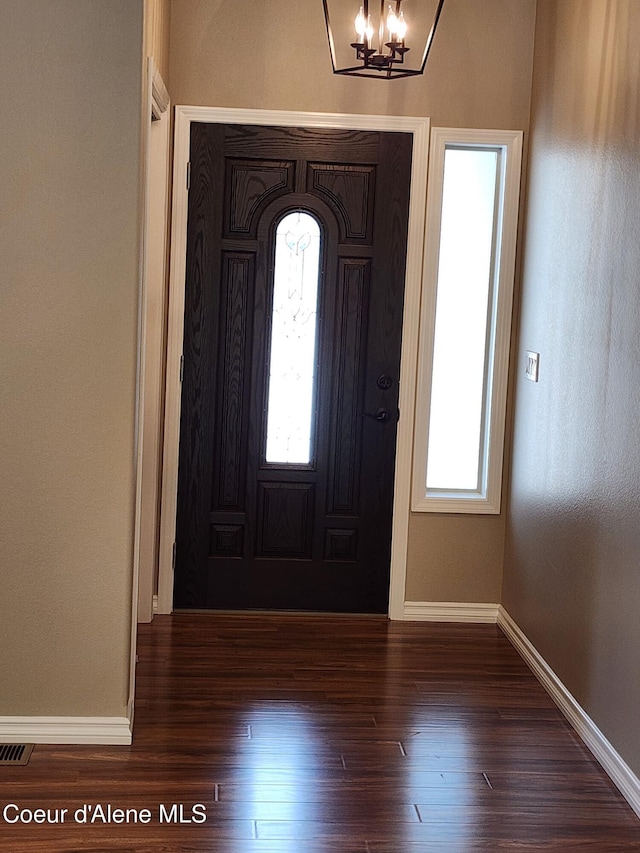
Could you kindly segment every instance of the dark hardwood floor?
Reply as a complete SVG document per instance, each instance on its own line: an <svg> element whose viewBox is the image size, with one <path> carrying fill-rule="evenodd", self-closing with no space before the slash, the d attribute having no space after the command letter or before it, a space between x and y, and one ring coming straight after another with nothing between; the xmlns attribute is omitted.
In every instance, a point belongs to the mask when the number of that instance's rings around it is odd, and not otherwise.
<svg viewBox="0 0 640 853"><path fill-rule="evenodd" d="M390 623L381 617L179 614L140 627L135 731L132 747L36 746L27 767L0 767L0 808L11 802L23 809L70 809L62 824L7 823L0 812L1 851L77 851L255 853L461 853L468 851L640 851L640 822L496 626ZM75 824L72 812L86 805L117 809L149 810L149 823L103 823ZM161 823L161 817L181 819L192 823Z"/></svg>

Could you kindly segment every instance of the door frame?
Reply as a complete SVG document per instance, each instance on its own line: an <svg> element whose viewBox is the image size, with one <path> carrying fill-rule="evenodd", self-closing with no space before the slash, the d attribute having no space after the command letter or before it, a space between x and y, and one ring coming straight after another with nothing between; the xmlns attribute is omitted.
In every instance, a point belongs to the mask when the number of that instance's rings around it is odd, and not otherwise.
<svg viewBox="0 0 640 853"><path fill-rule="evenodd" d="M138 487L140 491L137 525L139 561L137 623L150 622L153 618L158 566L158 537L160 502L164 386L165 382L165 333L167 305L168 233L170 187L170 96L152 57L147 60L147 90L145 122L144 208L142 233L143 249L142 291L139 308L140 336L139 375L140 397L138 401L140 445L138 463Z"/></svg>
<svg viewBox="0 0 640 853"><path fill-rule="evenodd" d="M161 503L158 596L157 612L167 614L173 611L174 551L176 523L181 394L181 362L183 343L188 202L188 165L190 154L190 131L192 122L230 124L286 126L412 133L413 142L400 374L399 405L401 415L397 429L388 616L393 620L403 620L404 612L412 463L413 433L424 244L428 155L430 120L422 117L357 115L209 107L175 106L175 122L169 299L162 490Z"/></svg>

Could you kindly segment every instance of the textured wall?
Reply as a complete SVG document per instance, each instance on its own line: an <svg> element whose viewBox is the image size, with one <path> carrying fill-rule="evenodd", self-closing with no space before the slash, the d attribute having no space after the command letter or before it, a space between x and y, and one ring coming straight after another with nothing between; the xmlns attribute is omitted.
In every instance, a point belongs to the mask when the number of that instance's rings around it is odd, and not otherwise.
<svg viewBox="0 0 640 853"><path fill-rule="evenodd" d="M638 716L640 697L640 442L638 437L640 332L640 2L633 0L541 0L538 7L531 133L532 143L512 478L512 498L508 521L503 604L636 773L640 772ZM540 351L540 383L522 381L524 350Z"/></svg>
<svg viewBox="0 0 640 853"><path fill-rule="evenodd" d="M0 124L0 180L3 214L0 232L1 286L0 479L4 504L0 524L0 715L124 715L128 693L134 484L134 417L137 319L139 166L142 50L142 2L132 0L3 0L0 45L2 120Z"/></svg>
<svg viewBox="0 0 640 853"><path fill-rule="evenodd" d="M172 3L170 69L172 101L178 104L350 113L430 116L433 125L527 130L528 126L535 1L525 0L447 0L424 78L386 82L333 76L331 67L320 0L302 0L294 4L280 0L262 4L247 0L229 4L214 0L178 0ZM421 514L411 516L407 596L410 600L499 601L504 543L504 518Z"/></svg>
<svg viewBox="0 0 640 853"><path fill-rule="evenodd" d="M260 4L252 0L237 0L232 4L216 0L175 0L172 4L170 63L172 100L179 104L371 114L430 116L436 125L524 129L528 122L534 6L533 0L447 0L424 77L386 82L332 75L321 1L317 0L274 0Z"/></svg>

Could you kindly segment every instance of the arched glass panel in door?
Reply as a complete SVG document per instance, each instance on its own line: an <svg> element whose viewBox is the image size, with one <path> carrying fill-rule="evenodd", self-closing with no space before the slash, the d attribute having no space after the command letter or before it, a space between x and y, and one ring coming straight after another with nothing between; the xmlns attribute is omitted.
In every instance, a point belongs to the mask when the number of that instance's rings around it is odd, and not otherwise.
<svg viewBox="0 0 640 853"><path fill-rule="evenodd" d="M315 390L321 233L318 221L306 211L295 211L283 216L276 229L269 372L267 391L267 422L265 460L269 464L310 465L314 457L313 430L315 403Z"/></svg>

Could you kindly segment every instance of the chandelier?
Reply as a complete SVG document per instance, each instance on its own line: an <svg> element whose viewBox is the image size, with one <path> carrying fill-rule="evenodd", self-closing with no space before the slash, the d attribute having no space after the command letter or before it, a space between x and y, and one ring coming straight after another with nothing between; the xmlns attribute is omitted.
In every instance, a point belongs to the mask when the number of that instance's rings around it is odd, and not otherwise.
<svg viewBox="0 0 640 853"><path fill-rule="evenodd" d="M350 7L350 0L323 0L326 27L334 73L338 74L387 79L420 75L424 72L435 33L445 0L395 0L391 3L386 0L380 0L379 16L372 15L371 8L377 5L375 0L364 0L358 9L357 2ZM407 17L402 6L406 3Z"/></svg>

